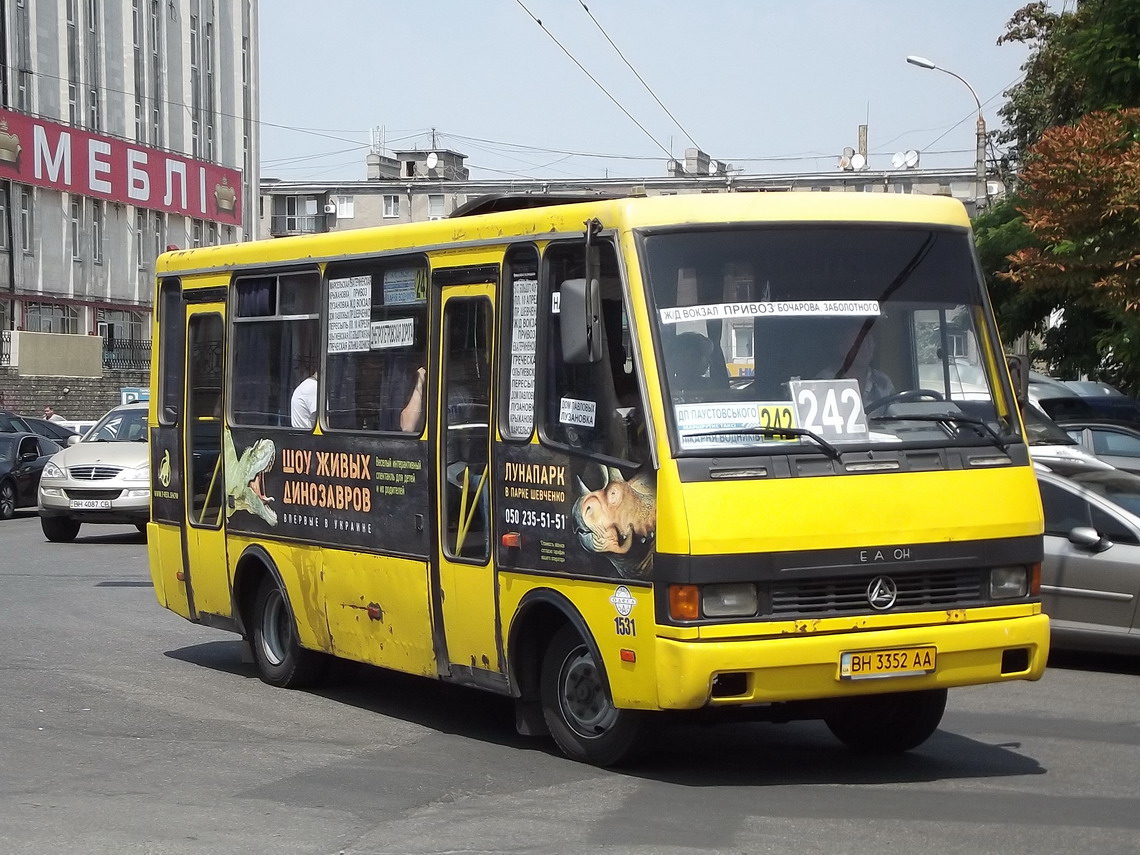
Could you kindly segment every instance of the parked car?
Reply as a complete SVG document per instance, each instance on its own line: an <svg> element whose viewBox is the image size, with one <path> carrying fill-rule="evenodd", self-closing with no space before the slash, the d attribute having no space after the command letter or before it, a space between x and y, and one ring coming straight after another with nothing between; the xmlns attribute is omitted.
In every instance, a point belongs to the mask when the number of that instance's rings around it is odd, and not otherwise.
<svg viewBox="0 0 1140 855"><path fill-rule="evenodd" d="M1121 469L1140 474L1140 429L1125 423L1106 420L1082 420L1080 421L1064 421L1059 424L1071 438L1075 440L1099 459Z"/></svg>
<svg viewBox="0 0 1140 855"><path fill-rule="evenodd" d="M104 523L133 524L143 532L149 519L149 456L146 401L113 408L79 441L55 455L46 465L39 487L39 513L44 534L51 542L73 541L84 523Z"/></svg>
<svg viewBox="0 0 1140 855"><path fill-rule="evenodd" d="M1036 466L1045 515L1045 550L1041 579L1043 608L1051 619L1053 647L1083 648L1114 652L1140 652L1140 622L1136 603L1140 597L1140 477L1120 470L1088 468L1080 465L1057 462Z"/></svg>
<svg viewBox="0 0 1140 855"><path fill-rule="evenodd" d="M1109 468L1110 464L1099 459L1047 415L1032 404L1025 402L1021 408L1031 459L1037 462L1061 461L1079 464L1093 468Z"/></svg>
<svg viewBox="0 0 1140 855"><path fill-rule="evenodd" d="M0 411L0 432L34 432L24 417L9 411Z"/></svg>
<svg viewBox="0 0 1140 855"><path fill-rule="evenodd" d="M23 421L27 423L31 431L55 441L64 447L79 440L81 434L71 429L61 422L54 422L46 419L29 417L23 417Z"/></svg>
<svg viewBox="0 0 1140 855"><path fill-rule="evenodd" d="M12 518L17 508L36 505L37 490L43 469L53 455L62 449L58 443L33 433L11 431L0 433L0 519L5 520Z"/></svg>

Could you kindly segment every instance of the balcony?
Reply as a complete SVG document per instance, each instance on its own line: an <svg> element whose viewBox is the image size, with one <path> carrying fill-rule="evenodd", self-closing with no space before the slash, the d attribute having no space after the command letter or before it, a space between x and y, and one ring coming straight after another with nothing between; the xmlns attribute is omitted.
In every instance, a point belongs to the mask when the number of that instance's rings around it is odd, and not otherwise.
<svg viewBox="0 0 1140 855"><path fill-rule="evenodd" d="M276 214L271 216L270 227L271 236L279 237L328 232L329 215L321 213L302 215Z"/></svg>

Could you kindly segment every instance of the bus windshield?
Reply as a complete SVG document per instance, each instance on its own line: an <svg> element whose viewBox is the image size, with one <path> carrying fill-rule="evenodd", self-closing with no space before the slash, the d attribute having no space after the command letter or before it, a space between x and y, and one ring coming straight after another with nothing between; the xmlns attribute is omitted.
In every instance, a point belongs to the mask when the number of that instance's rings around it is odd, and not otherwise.
<svg viewBox="0 0 1140 855"><path fill-rule="evenodd" d="M794 226L668 230L644 234L641 248L651 301L655 340L673 428L674 450L688 453L781 452L811 448L832 453L845 445L1007 445L1018 438L1007 394L996 379L1000 353L965 230L905 226L798 224Z"/></svg>

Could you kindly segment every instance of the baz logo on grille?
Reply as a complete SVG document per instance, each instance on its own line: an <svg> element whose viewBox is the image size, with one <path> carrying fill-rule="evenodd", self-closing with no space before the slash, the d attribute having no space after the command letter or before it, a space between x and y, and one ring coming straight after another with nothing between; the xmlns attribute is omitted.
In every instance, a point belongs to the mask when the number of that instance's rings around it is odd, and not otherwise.
<svg viewBox="0 0 1140 855"><path fill-rule="evenodd" d="M867 589L867 599L872 608L882 611L887 610L894 606L898 595L898 589L896 584L891 578L884 576L878 576L871 581Z"/></svg>

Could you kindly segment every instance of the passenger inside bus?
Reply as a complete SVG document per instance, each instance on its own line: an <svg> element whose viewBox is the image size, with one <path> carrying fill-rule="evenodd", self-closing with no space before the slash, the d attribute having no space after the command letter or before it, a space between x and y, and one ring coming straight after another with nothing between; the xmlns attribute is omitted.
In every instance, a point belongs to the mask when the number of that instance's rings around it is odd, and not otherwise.
<svg viewBox="0 0 1140 855"><path fill-rule="evenodd" d="M714 372L712 366L716 348L710 339L699 332L681 332L671 339L666 339L667 358L670 369L672 389L675 397L691 400L694 393L728 390L729 385L726 372Z"/></svg>

